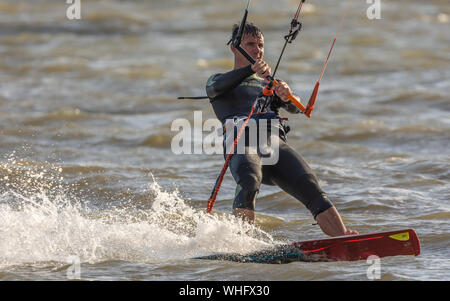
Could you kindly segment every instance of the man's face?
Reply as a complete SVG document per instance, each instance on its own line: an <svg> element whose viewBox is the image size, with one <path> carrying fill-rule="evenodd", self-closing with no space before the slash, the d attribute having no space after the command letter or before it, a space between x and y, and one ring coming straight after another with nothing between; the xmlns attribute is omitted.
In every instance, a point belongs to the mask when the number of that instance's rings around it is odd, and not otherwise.
<svg viewBox="0 0 450 301"><path fill-rule="evenodd" d="M254 36L249 34L250 35L244 35L241 42L241 47L250 55L256 60L261 59L263 59L264 53L264 37L261 35L257 37ZM244 64L248 64L248 63L247 59L239 52L235 48L233 52L234 52L238 61L243 63Z"/></svg>

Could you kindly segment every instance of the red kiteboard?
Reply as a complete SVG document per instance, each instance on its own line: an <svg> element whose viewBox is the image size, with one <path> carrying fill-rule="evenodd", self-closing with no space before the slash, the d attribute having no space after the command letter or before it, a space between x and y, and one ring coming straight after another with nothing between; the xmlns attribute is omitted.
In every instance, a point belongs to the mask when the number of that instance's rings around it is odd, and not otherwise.
<svg viewBox="0 0 450 301"><path fill-rule="evenodd" d="M322 259L340 261L347 261L364 260L373 254L380 258L388 256L409 255L416 256L420 254L420 243L416 232L412 229L407 229L388 232L376 233L369 234L344 236L327 239L303 241L293 243L293 246L309 255L316 256Z"/></svg>

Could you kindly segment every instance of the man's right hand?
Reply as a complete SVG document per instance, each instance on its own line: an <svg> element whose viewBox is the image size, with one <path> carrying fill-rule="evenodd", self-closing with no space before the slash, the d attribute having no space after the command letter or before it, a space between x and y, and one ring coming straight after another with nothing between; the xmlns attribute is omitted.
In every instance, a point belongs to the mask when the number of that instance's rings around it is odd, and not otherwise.
<svg viewBox="0 0 450 301"><path fill-rule="evenodd" d="M267 76L271 75L271 69L268 64L264 61L259 59L260 60L256 60L256 61L251 67L252 70L260 77L264 79L266 79Z"/></svg>

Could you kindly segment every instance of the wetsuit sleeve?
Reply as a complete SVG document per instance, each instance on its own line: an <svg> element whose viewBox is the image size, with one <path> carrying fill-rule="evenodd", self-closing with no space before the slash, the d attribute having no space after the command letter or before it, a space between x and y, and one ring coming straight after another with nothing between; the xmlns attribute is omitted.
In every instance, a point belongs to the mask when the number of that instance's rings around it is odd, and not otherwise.
<svg viewBox="0 0 450 301"><path fill-rule="evenodd" d="M290 101L288 102L281 102L283 103L282 107L287 111L293 114L297 114L301 112L302 111L291 102ZM298 96L297 98L299 98Z"/></svg>
<svg viewBox="0 0 450 301"><path fill-rule="evenodd" d="M274 103L275 107L282 108L290 113L295 114L301 113L301 110L296 107L292 102L283 102L276 94L272 102Z"/></svg>
<svg viewBox="0 0 450 301"><path fill-rule="evenodd" d="M210 77L207 82L206 88L206 92L209 98L212 99L234 88L240 84L244 79L255 73L251 68L251 65L248 66L238 69L233 70L229 72L222 74L217 74Z"/></svg>

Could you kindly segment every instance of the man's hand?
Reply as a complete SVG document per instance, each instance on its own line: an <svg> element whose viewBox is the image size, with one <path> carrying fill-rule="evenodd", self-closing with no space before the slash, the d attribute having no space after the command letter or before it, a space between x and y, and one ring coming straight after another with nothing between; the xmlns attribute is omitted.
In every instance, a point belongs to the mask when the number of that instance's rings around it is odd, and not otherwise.
<svg viewBox="0 0 450 301"><path fill-rule="evenodd" d="M277 96L280 97L283 102L289 102L288 96L292 94L292 92L290 88L286 83L282 81L278 81L278 85L274 87L274 91Z"/></svg>
<svg viewBox="0 0 450 301"><path fill-rule="evenodd" d="M264 79L266 79L267 76L271 75L271 69L267 63L265 61L261 60L256 60L256 61L251 67L252 70L260 77Z"/></svg>

